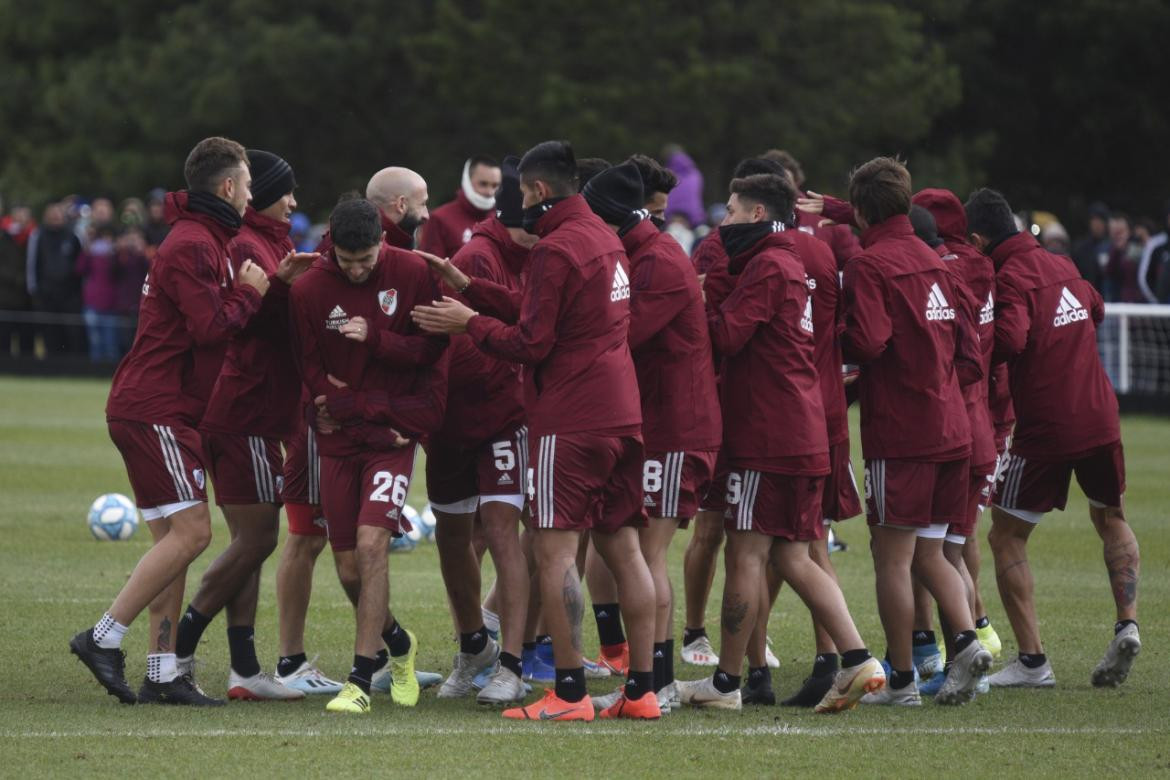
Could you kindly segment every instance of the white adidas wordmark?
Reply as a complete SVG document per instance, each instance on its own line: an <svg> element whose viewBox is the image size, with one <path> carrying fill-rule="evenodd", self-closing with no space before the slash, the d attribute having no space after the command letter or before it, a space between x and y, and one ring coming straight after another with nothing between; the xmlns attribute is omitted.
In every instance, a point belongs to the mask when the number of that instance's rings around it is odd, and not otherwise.
<svg viewBox="0 0 1170 780"><path fill-rule="evenodd" d="M619 262L615 267L615 270L611 295L611 301L616 302L630 298L630 287L629 278L625 270Z"/></svg>
<svg viewBox="0 0 1170 780"><path fill-rule="evenodd" d="M1053 322L1054 327L1059 327L1080 321L1087 320L1089 316L1087 311L1080 302L1067 287L1063 287L1060 299Z"/></svg>
<svg viewBox="0 0 1170 780"><path fill-rule="evenodd" d="M938 284L933 283L928 296L926 312L926 318L928 321L951 320L955 319L955 310L951 308L942 291Z"/></svg>
<svg viewBox="0 0 1170 780"><path fill-rule="evenodd" d="M807 299L803 314L800 320L800 327L804 330L810 333L814 333L812 303L811 294Z"/></svg>
<svg viewBox="0 0 1170 780"><path fill-rule="evenodd" d="M335 305L326 320L326 328L330 330L338 330L340 327L348 322L348 315L339 305Z"/></svg>
<svg viewBox="0 0 1170 780"><path fill-rule="evenodd" d="M980 326L989 324L994 321L994 305L993 294L989 292L987 300L981 309L979 322Z"/></svg>

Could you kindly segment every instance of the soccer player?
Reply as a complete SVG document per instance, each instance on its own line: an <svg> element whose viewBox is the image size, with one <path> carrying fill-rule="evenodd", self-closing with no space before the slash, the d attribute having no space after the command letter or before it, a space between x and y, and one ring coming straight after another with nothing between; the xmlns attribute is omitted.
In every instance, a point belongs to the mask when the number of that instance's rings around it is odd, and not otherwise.
<svg viewBox="0 0 1170 780"><path fill-rule="evenodd" d="M418 248L441 258L451 258L472 239L474 226L492 216L496 207L496 195L501 183L501 167L495 159L482 155L475 155L464 162L460 188L456 193L454 200L435 209L420 230Z"/></svg>
<svg viewBox="0 0 1170 780"><path fill-rule="evenodd" d="M302 698L305 692L291 689L260 670L253 639L261 567L278 542L283 468L281 441L294 435L300 414L301 384L289 345L288 326L288 297L292 278L277 276L282 262L304 270L318 257L315 253L297 254L288 238L291 212L296 208L294 171L286 160L263 150L247 151L252 178L252 203L244 213L244 224L227 248L234 270L250 260L270 276L271 285L258 315L231 340L200 427L210 476L232 540L205 572L199 589L179 622L175 650L180 673L193 674L194 654L205 628L221 609L227 608L227 632L231 663L228 687L228 699L275 700Z"/></svg>
<svg viewBox="0 0 1170 780"><path fill-rule="evenodd" d="M490 669L493 675L476 697L481 704L505 704L524 699L521 659L529 595L529 571L517 532L527 496L528 450L524 410L523 386L517 365L480 351L466 333L452 336L447 412L442 427L430 438L426 468L428 495L437 520L436 534L440 563L460 642L453 670L438 692L440 699L468 696L476 676ZM498 294L518 294L530 249L538 238L521 227L523 211L516 157L504 159L496 212L473 228L472 237L448 264L431 255L430 260L454 295L467 290L470 297L494 284ZM500 645L488 635L480 605L480 563L471 544L477 512L497 574L496 591L502 640Z"/></svg>
<svg viewBox="0 0 1170 780"><path fill-rule="evenodd" d="M356 609L355 661L345 686L326 707L331 712L364 713L370 710L369 696L383 641L388 649L394 703L415 706L420 686L413 672L418 640L389 613L387 553L392 536L408 531L401 515L412 475L416 439L441 425L446 394L447 339L421 335L408 316L414 304L434 299L436 291L425 262L412 253L385 245L378 207L366 199L339 202L329 219L333 247L292 289L290 307L302 378L313 398L321 461L321 499L339 577Z"/></svg>
<svg viewBox="0 0 1170 780"><path fill-rule="evenodd" d="M427 184L421 176L412 170L402 167L392 166L380 170L371 177L366 186L366 199L375 204L378 210L384 235L383 242L389 246L409 250L415 247L415 233L429 219ZM332 247L331 231L327 231L315 250L325 256Z"/></svg>
<svg viewBox="0 0 1170 780"><path fill-rule="evenodd" d="M848 224L822 224L824 220L818 215L797 209L797 216L799 229L816 237L826 243L831 249L839 269L843 269L845 262L862 251L862 247ZM804 191L805 177L801 163L787 151L780 149L771 149L760 156L764 159L779 164L785 168L798 191L798 199L818 194Z"/></svg>
<svg viewBox="0 0 1170 780"><path fill-rule="evenodd" d="M915 236L908 217L912 182L904 164L881 156L855 169L850 181L850 202L862 235L863 253L847 261L844 273L846 324L842 342L845 359L862 365L859 386L862 446L866 462L866 502L875 567L878 605L885 634L891 672L886 689L866 699L873 703L914 706L922 704L914 676L911 645L914 613L911 569L934 597L945 620L956 633L952 670L935 698L938 703L961 704L974 697L978 679L991 665L991 655L978 643L961 576L943 556L942 545L949 523L962 521L966 505L971 435L956 368L959 356L969 380L980 375L974 334L960 332L954 285L940 257Z"/></svg>
<svg viewBox="0 0 1170 780"><path fill-rule="evenodd" d="M480 315L452 298L415 310L415 318L429 330L454 333L466 330L481 350L505 360L526 364L527 410L533 468L535 545L545 625L553 640L557 682L539 702L504 711L504 718L528 720L592 720L595 714L586 689L581 642L581 621L584 605L575 561L583 532L588 531L617 580L620 600L625 609L631 655L624 696L600 716L658 719L660 711L653 687L654 584L638 544L637 528L645 524L641 485L643 454L636 376L628 344L630 283L627 262L620 240L590 210L577 191L576 165L570 145L552 140L529 149L519 166L525 211L523 227L541 237L532 250L517 324Z"/></svg>
<svg viewBox="0 0 1170 780"><path fill-rule="evenodd" d="M640 532L641 549L653 576L655 592L654 687L662 712L668 712L673 698L677 698L673 669L673 601L666 556L676 528L685 528L697 510L699 497L709 488L722 435L721 419L702 295L693 266L674 238L659 231L646 209L642 169L631 160L596 175L582 192L591 209L619 236L629 258L631 292L629 341L637 374L641 400L646 453L643 469L642 485L650 520ZM611 706L623 694L619 693L593 699L598 710ZM645 188L670 186L667 181L652 179Z"/></svg>
<svg viewBox="0 0 1170 780"><path fill-rule="evenodd" d="M678 683L681 702L723 709L741 709L740 674L749 639L760 616L765 568L774 564L842 651L842 668L816 710L827 713L853 707L865 693L881 690L886 680L879 662L871 656L858 634L836 581L810 558L808 542L824 534L821 504L824 476L829 473L829 450L823 401L815 361L813 305L805 273L784 220L791 219L796 193L788 178L773 174L757 174L731 181L727 215L719 236L730 260L728 271L735 283L731 294L707 317L713 346L722 357L721 398L724 426L723 454L728 464L725 522L727 536L721 646L718 668L710 678Z"/></svg>
<svg viewBox="0 0 1170 780"><path fill-rule="evenodd" d="M678 178L673 171L667 169L650 156L642 154L633 154L626 161L635 164L643 182L645 203L642 208L648 212L650 221L660 230L665 226L664 217L669 194L678 184Z"/></svg>
<svg viewBox="0 0 1170 780"><path fill-rule="evenodd" d="M198 426L229 339L242 330L259 309L269 286L268 275L256 264L247 260L233 276L226 246L239 229L249 199L251 178L244 148L228 138L212 137L200 141L188 155L183 172L189 190L167 194L166 207L171 230L156 254L143 288L137 333L133 346L116 371L106 410L110 436L122 455L135 496L154 541L106 613L93 628L75 635L69 646L109 693L124 703L151 702L215 706L224 702L207 697L188 675L179 674L174 653L174 632L181 606L187 566L209 545L211 532L205 489L205 462ZM129 625L149 606L151 633L146 678L137 696L125 681L122 641Z"/></svg>
<svg viewBox="0 0 1170 780"><path fill-rule="evenodd" d="M1096 327L1105 315L1101 298L1068 259L1042 250L1031 235L1017 231L1009 204L1000 193L984 188L973 193L965 205L972 244L992 259L996 269L997 308L995 334L995 358L1007 361L1017 425L992 507L992 524L989 540L995 561L997 584L1020 650L1016 660L989 678L993 687L1052 687L1056 681L1040 638L1034 601L1033 580L1027 556L1027 542L1046 512L1065 507L1070 479L1073 473L1089 501L1089 515L1103 543L1105 564L1116 608L1115 635L1091 676L1092 685L1111 688L1124 682L1141 647L1137 621L1137 590L1140 566L1139 546L1122 508L1125 478L1117 399L1102 368L1097 350Z"/></svg>

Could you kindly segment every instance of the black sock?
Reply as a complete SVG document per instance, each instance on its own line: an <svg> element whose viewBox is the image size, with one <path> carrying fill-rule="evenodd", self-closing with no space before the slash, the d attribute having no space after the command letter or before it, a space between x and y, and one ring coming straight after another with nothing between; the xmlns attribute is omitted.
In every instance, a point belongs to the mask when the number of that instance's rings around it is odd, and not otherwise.
<svg viewBox="0 0 1170 780"><path fill-rule="evenodd" d="M648 693L654 692L654 674L652 671L648 672L636 672L631 670L628 673L624 689L625 695L628 700L633 701L638 699Z"/></svg>
<svg viewBox="0 0 1170 780"><path fill-rule="evenodd" d="M477 629L469 633L460 633L460 652L466 654L475 655L483 651L487 644L488 637L486 627L482 625Z"/></svg>
<svg viewBox="0 0 1170 780"><path fill-rule="evenodd" d="M389 652L387 649L383 648L376 653L374 670L375 672L385 667L389 661Z"/></svg>
<svg viewBox="0 0 1170 780"><path fill-rule="evenodd" d="M912 637L912 643L914 647L926 645L936 644L936 639L934 631L914 631Z"/></svg>
<svg viewBox="0 0 1170 780"><path fill-rule="evenodd" d="M230 626L227 630L231 668L238 674L244 677L252 677L260 672L260 667L256 654L254 642L254 626Z"/></svg>
<svg viewBox="0 0 1170 780"><path fill-rule="evenodd" d="M662 689L667 683L665 676L666 654L666 643L655 642L653 648L653 689L656 693Z"/></svg>
<svg viewBox="0 0 1170 780"><path fill-rule="evenodd" d="M607 603L605 604L593 604L593 609L597 626L600 643L603 647L619 645L626 641L621 620L620 606L616 603Z"/></svg>
<svg viewBox="0 0 1170 780"><path fill-rule="evenodd" d="M1133 624L1136 628L1138 625L1136 620L1129 619L1125 619L1115 623L1115 635L1119 633L1127 626Z"/></svg>
<svg viewBox="0 0 1170 780"><path fill-rule="evenodd" d="M833 653L825 653L816 655L812 671L812 677L823 677L837 672L839 668L839 658L837 654Z"/></svg>
<svg viewBox="0 0 1170 780"><path fill-rule="evenodd" d="M411 647L410 637L396 620L391 627L382 633L382 638L389 650L391 656L399 657L405 655L410 651Z"/></svg>
<svg viewBox="0 0 1170 780"><path fill-rule="evenodd" d="M892 670L889 679L889 688L896 690L904 688L911 684L914 680L914 672L912 669L907 671Z"/></svg>
<svg viewBox="0 0 1170 780"><path fill-rule="evenodd" d="M955 635L953 640L956 654L960 653L973 643L976 639L976 634L974 630L962 631Z"/></svg>
<svg viewBox="0 0 1170 780"><path fill-rule="evenodd" d="M761 667L749 667L748 673L747 686L751 688L771 687L771 677L769 668L766 665Z"/></svg>
<svg viewBox="0 0 1170 780"><path fill-rule="evenodd" d="M286 656L281 656L278 661L277 668L277 674L280 676L288 676L301 667L307 660L306 653L302 653Z"/></svg>
<svg viewBox="0 0 1170 780"><path fill-rule="evenodd" d="M666 686L675 681L674 666L674 640L671 638L665 641L664 677Z"/></svg>
<svg viewBox="0 0 1170 780"><path fill-rule="evenodd" d="M347 681L356 684L362 691L368 695L371 687L371 679L375 670L376 659L369 657L359 655L355 655L351 672Z"/></svg>
<svg viewBox="0 0 1170 780"><path fill-rule="evenodd" d="M701 637L706 637L707 633L704 627L701 626L696 628L684 628L683 641L684 646L690 644L697 639Z"/></svg>
<svg viewBox="0 0 1170 780"><path fill-rule="evenodd" d="M738 689L741 684L741 677L737 675L730 675L718 668L713 676L713 682L715 689L722 693L730 693Z"/></svg>
<svg viewBox="0 0 1170 780"><path fill-rule="evenodd" d="M1033 654L1019 653L1018 658L1025 667L1033 669L1043 666L1046 661L1046 654Z"/></svg>
<svg viewBox="0 0 1170 780"><path fill-rule="evenodd" d="M546 634L536 636L536 644L540 645L547 644L551 645L552 641L551 635Z"/></svg>
<svg viewBox="0 0 1170 780"><path fill-rule="evenodd" d="M871 658L871 654L865 647L858 649L848 650L841 654L841 666L844 668L851 668L859 665L865 662Z"/></svg>
<svg viewBox="0 0 1170 780"><path fill-rule="evenodd" d="M510 653L505 651L500 653L499 657L499 661L502 667L512 671L518 677L522 677L522 664L521 659Z"/></svg>
<svg viewBox="0 0 1170 780"><path fill-rule="evenodd" d="M555 695L568 703L574 703L582 700L586 694L585 675L583 665L573 669L556 669Z"/></svg>
<svg viewBox="0 0 1170 780"><path fill-rule="evenodd" d="M984 616L979 618L975 621L975 625L976 629L982 629L986 628L990 626L990 622L988 616Z"/></svg>
<svg viewBox="0 0 1170 780"><path fill-rule="evenodd" d="M529 642L525 642L522 644L523 652L526 653L530 653L535 651L537 644L536 640Z"/></svg>
<svg viewBox="0 0 1170 780"><path fill-rule="evenodd" d="M212 617L207 617L195 610L190 604L178 622L175 652L177 657L186 658L193 655L201 638L203 633L211 621Z"/></svg>

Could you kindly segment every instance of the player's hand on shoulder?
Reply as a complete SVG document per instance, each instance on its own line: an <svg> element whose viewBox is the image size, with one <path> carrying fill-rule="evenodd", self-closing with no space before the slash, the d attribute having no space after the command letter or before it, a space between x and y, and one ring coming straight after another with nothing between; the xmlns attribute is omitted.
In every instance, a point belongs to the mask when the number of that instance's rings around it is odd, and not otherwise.
<svg viewBox="0 0 1170 780"><path fill-rule="evenodd" d="M238 274L238 278L241 283L251 286L255 289L262 295L266 294L270 284L266 273L250 259L243 261Z"/></svg>
<svg viewBox="0 0 1170 780"><path fill-rule="evenodd" d="M309 269L321 254L314 252L306 253L291 251L279 263L275 275L286 284L290 285L302 274Z"/></svg>
<svg viewBox="0 0 1170 780"><path fill-rule="evenodd" d="M454 290L463 290L470 282L470 278L452 263L450 259L444 258L417 249L413 251L423 258L434 273L438 275L441 280Z"/></svg>

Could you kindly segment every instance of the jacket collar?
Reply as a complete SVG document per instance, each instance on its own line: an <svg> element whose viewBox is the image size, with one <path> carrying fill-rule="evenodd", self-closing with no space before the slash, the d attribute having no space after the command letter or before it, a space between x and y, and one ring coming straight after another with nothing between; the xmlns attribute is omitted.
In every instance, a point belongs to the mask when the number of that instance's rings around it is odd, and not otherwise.
<svg viewBox="0 0 1170 780"><path fill-rule="evenodd" d="M596 218L582 195L578 194L560 200L541 216L536 225L536 234L543 238L560 226L565 221L587 217Z"/></svg>
<svg viewBox="0 0 1170 780"><path fill-rule="evenodd" d="M619 238L631 260L635 254L661 234L655 225L648 219L643 219Z"/></svg>
<svg viewBox="0 0 1170 780"><path fill-rule="evenodd" d="M875 225L871 225L862 232L860 239L863 247L867 248L880 241L892 238L905 238L915 236L908 215L899 214L891 217Z"/></svg>
<svg viewBox="0 0 1170 780"><path fill-rule="evenodd" d="M268 238L275 243L283 242L288 236L291 229L291 223L265 216L248 205L244 218L244 223L252 229Z"/></svg>
<svg viewBox="0 0 1170 780"><path fill-rule="evenodd" d="M181 221L190 221L198 223L210 231L217 240L225 246L239 231L227 226L207 214L191 210L188 204L188 193L184 191L167 192L164 203L165 213L165 221L172 226Z"/></svg>
<svg viewBox="0 0 1170 780"><path fill-rule="evenodd" d="M1032 249L1040 245L1030 233L1020 231L990 247L989 254L997 271L1012 256Z"/></svg>

